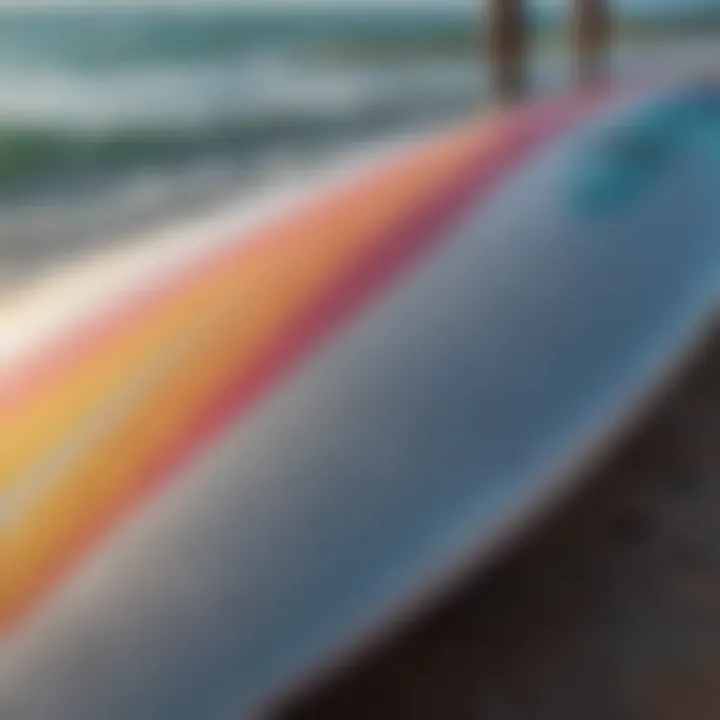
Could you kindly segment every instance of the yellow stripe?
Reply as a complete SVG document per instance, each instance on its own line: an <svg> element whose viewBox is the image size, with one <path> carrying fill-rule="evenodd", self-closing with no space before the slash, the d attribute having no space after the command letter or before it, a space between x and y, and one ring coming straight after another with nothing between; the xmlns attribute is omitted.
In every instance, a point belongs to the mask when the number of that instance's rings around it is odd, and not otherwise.
<svg viewBox="0 0 720 720"><path fill-rule="evenodd" d="M7 518L0 537L0 565L3 569L0 591L0 626L46 582L46 572L78 549L95 521L135 491L141 469L170 442L230 372L252 361L255 353L280 330L289 317L386 229L411 207L419 206L471 159L479 137L475 127L452 138L357 193L337 200L319 216L310 215L279 231L196 282L88 356L61 381L17 410L0 458L0 499L21 498L15 512ZM50 481L36 497L24 498L21 491L32 483L36 455L46 464L55 451L61 468L50 463ZM87 422L106 420L90 447L80 447L77 457L62 452L70 431L87 432ZM108 413L108 404L132 396L134 386L140 394L119 409L117 418ZM149 377L149 387L143 387L143 373L159 362L159 377ZM486 130L483 141L489 144L496 135Z"/></svg>

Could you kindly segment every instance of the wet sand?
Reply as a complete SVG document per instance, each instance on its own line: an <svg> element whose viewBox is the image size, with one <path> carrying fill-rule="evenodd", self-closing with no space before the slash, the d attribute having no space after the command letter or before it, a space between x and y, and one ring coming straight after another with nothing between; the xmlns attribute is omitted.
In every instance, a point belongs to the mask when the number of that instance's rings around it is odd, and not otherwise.
<svg viewBox="0 0 720 720"><path fill-rule="evenodd" d="M275 712L275 720L625 720L715 720L720 717L720 331L716 333L641 426L616 447L567 503L489 570L472 578L430 614L418 619L315 690Z"/></svg>

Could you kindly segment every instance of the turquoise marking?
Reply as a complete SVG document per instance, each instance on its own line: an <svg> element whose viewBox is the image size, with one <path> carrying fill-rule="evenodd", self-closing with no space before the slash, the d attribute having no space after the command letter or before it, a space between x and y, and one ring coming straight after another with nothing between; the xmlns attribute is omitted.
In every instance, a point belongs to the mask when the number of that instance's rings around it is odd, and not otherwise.
<svg viewBox="0 0 720 720"><path fill-rule="evenodd" d="M621 125L607 131L582 159L572 183L572 207L583 216L598 219L612 216L631 207L661 178L678 153L690 152L697 153L701 159L720 166L720 102L713 96L702 97L685 95L655 102L651 107L641 109Z"/></svg>

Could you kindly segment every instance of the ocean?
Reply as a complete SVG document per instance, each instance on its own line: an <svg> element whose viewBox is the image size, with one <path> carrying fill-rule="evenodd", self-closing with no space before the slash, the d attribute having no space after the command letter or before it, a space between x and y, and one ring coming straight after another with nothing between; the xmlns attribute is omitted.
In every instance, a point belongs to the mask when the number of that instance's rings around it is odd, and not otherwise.
<svg viewBox="0 0 720 720"><path fill-rule="evenodd" d="M408 8L284 10L210 9L141 10L137 9L0 10L0 257L5 275L95 246L100 238L184 214L189 216L246 188L269 186L288 176L301 176L365 143L442 126L480 106L487 97L487 68L481 57L479 23L474 4ZM567 57L557 48L546 51L535 67L537 88L546 89L568 83Z"/></svg>
<svg viewBox="0 0 720 720"><path fill-rule="evenodd" d="M484 94L473 46L474 27L463 11L336 11L176 10L99 9L95 10L1 11L0 16L0 248L5 264L20 269L40 257L52 257L55 234L59 251L92 244L97 236L184 212L188 214L246 186L256 188L293 173L302 173L362 142L441 124L470 110Z"/></svg>

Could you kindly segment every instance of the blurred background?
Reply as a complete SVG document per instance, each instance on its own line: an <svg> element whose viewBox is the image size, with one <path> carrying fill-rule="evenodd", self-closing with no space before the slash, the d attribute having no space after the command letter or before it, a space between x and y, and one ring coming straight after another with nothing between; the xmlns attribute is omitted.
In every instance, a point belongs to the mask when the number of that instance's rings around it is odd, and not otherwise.
<svg viewBox="0 0 720 720"><path fill-rule="evenodd" d="M233 0L179 4L153 1L77 3L6 0L0 8L0 247L3 279L21 278L58 260L167 219L194 215L218 203L296 177L381 139L438 128L488 102L493 88L491 16L503 2L479 0L388 0L384 3L355 0ZM614 0L609 70L622 79L676 75L711 64L720 32L720 7L715 0ZM524 24L530 49L526 91L539 94L567 86L574 75L569 53L572 0L535 0L526 2Z"/></svg>

